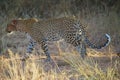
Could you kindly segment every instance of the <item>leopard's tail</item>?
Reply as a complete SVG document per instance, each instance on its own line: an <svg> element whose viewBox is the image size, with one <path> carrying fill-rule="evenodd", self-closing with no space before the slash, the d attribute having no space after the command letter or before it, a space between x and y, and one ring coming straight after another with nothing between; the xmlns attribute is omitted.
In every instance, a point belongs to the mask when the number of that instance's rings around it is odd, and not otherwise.
<svg viewBox="0 0 120 80"><path fill-rule="evenodd" d="M86 38L86 40L85 40L89 47L90 46L92 48L101 49L101 48L106 46L110 43L111 39L111 37L107 34L105 34L105 38L108 39L101 45L97 46L92 43Z"/></svg>

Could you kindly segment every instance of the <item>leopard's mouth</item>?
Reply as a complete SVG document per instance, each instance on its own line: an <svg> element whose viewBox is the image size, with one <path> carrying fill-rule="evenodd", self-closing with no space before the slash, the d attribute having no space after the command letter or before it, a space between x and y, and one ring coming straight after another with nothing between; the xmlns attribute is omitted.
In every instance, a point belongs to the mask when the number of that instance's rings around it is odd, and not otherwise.
<svg viewBox="0 0 120 80"><path fill-rule="evenodd" d="M11 33L11 31L6 31L9 33Z"/></svg>

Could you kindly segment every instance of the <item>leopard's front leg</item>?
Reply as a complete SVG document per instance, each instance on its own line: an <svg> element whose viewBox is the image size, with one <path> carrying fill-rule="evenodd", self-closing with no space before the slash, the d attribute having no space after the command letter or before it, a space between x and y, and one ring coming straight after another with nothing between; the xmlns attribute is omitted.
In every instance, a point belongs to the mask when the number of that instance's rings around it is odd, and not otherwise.
<svg viewBox="0 0 120 80"><path fill-rule="evenodd" d="M29 39L29 43L27 47L27 53L32 53L33 49L36 44L36 42L28 33L26 34L28 41Z"/></svg>
<svg viewBox="0 0 120 80"><path fill-rule="evenodd" d="M28 43L26 54L22 57L22 60L25 60L29 58L31 53L32 53L33 50L35 45L36 45L36 41L27 33L26 32L26 36L29 41L29 45Z"/></svg>
<svg viewBox="0 0 120 80"><path fill-rule="evenodd" d="M50 53L48 49L47 40L45 39L44 38L41 42L41 47L43 50L47 58L46 61L51 61L51 58Z"/></svg>

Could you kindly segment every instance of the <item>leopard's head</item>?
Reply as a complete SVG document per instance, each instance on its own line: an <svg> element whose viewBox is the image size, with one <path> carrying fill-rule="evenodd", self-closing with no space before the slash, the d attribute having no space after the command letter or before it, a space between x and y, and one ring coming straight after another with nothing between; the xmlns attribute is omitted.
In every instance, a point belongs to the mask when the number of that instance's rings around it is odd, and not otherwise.
<svg viewBox="0 0 120 80"><path fill-rule="evenodd" d="M13 20L11 23L7 24L6 32L10 33L10 32L14 31L18 31L17 30L16 26L17 20Z"/></svg>
<svg viewBox="0 0 120 80"><path fill-rule="evenodd" d="M35 18L31 18L29 19L20 19L16 20L16 19L11 21L7 26L6 31L7 32L9 33L13 31L23 31L25 28L30 27L28 26L34 23L39 21Z"/></svg>

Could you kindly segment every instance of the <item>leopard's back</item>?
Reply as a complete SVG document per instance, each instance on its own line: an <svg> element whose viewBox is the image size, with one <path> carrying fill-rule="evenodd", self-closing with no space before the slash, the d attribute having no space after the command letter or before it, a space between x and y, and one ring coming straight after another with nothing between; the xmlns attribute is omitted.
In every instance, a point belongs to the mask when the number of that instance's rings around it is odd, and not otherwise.
<svg viewBox="0 0 120 80"><path fill-rule="evenodd" d="M57 19L53 19L40 21L36 23L34 23L31 27L31 32L28 33L32 34L30 35L37 39L39 38L39 40L42 38L44 38L49 41L56 41L61 39L67 35L68 32L70 34L74 33L72 34L76 33L76 31L80 29L76 28L75 28L74 24L76 21L76 19L72 18L68 18L64 17L64 18Z"/></svg>

